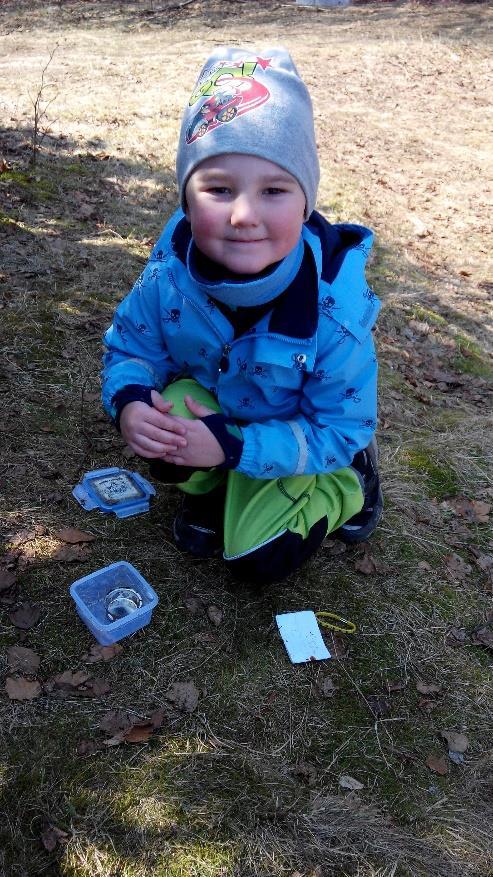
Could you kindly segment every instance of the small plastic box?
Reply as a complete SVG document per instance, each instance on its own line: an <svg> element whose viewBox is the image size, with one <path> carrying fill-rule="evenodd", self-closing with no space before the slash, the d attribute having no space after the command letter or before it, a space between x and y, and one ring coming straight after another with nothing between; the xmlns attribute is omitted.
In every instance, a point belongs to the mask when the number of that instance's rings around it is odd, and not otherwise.
<svg viewBox="0 0 493 877"><path fill-rule="evenodd" d="M81 480L72 491L74 497L85 510L92 510L96 508L105 513L113 513L120 518L124 518L143 513L149 511L150 499L156 492L154 487L138 473L117 467L111 467L86 473Z"/></svg>
<svg viewBox="0 0 493 877"><path fill-rule="evenodd" d="M70 593L75 602L78 614L101 645L109 645L133 633L150 622L153 610L158 602L157 594L134 566L125 561L120 561L98 570L72 583ZM130 588L138 592L142 599L142 606L127 616L111 621L107 614L106 595L115 588Z"/></svg>

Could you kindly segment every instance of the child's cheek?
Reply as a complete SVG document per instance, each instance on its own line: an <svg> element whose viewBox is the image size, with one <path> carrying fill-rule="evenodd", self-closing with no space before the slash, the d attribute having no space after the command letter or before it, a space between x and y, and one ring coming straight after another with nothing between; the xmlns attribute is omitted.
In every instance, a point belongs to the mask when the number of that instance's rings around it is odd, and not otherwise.
<svg viewBox="0 0 493 877"><path fill-rule="evenodd" d="M202 209L200 214L192 217L192 233L196 242L216 236L223 226L223 224L216 210L208 209Z"/></svg>

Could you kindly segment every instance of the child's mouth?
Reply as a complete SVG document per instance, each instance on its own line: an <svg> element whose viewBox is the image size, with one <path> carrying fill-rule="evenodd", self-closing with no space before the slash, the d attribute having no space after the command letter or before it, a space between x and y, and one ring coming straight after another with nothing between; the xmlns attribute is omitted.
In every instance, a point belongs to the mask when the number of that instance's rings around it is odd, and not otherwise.
<svg viewBox="0 0 493 877"><path fill-rule="evenodd" d="M233 239L228 239L228 242L238 244L253 244L262 242L266 239L240 239L237 238Z"/></svg>

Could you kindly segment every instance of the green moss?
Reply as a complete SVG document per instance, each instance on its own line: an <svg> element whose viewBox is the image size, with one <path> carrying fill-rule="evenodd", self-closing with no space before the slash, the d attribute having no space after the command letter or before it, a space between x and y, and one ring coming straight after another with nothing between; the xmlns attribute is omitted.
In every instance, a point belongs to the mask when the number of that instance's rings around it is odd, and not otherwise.
<svg viewBox="0 0 493 877"><path fill-rule="evenodd" d="M202 840L198 842L174 847L170 862L167 856L159 865L155 873L157 877L223 877L227 868L230 874L233 863L233 859L229 845L211 843Z"/></svg>
<svg viewBox="0 0 493 877"><path fill-rule="evenodd" d="M4 182L20 186L24 190L35 194L38 199L43 200L49 200L56 194L56 187L51 180L35 175L20 171L11 170L0 173L0 183Z"/></svg>
<svg viewBox="0 0 493 877"><path fill-rule="evenodd" d="M34 177L30 174L20 171L6 170L0 173L0 182L13 182L26 188L30 188L34 181Z"/></svg>
<svg viewBox="0 0 493 877"><path fill-rule="evenodd" d="M410 395L409 385L404 380L401 373L389 366L386 362L382 360L379 365L379 370L381 383L385 385L385 390L393 389L398 391L405 395Z"/></svg>
<svg viewBox="0 0 493 877"><path fill-rule="evenodd" d="M415 305L412 310L412 316L416 319L433 325L441 328L448 326L447 320L437 313L429 309L423 307L419 305Z"/></svg>
<svg viewBox="0 0 493 877"><path fill-rule="evenodd" d="M84 165L84 163L80 161L76 161L78 162L73 162L64 166L63 173L69 175L88 176L90 173L90 169Z"/></svg>
<svg viewBox="0 0 493 877"><path fill-rule="evenodd" d="M13 225L17 226L20 224L14 219L13 219L12 215L7 214L0 210L0 224L3 225Z"/></svg>
<svg viewBox="0 0 493 877"><path fill-rule="evenodd" d="M456 371L480 377L489 378L493 378L493 365L490 358L484 352L478 344L467 337L460 334L455 336L457 352L452 364Z"/></svg>
<svg viewBox="0 0 493 877"><path fill-rule="evenodd" d="M402 458L411 471L415 471L422 475L426 476L425 486L430 497L435 497L440 500L448 496L456 495L459 491L459 487L456 475L453 469L447 464L437 460L435 456L427 449L423 447L419 448L410 448L402 451Z"/></svg>

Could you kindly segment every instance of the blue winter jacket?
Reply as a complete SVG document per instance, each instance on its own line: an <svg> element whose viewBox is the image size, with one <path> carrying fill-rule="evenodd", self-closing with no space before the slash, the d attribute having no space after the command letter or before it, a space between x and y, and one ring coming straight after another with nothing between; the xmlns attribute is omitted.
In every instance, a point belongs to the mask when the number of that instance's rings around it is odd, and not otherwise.
<svg viewBox="0 0 493 877"><path fill-rule="evenodd" d="M244 334L234 340L233 328L214 300L215 283L202 280L193 270L190 226L180 209L168 222L144 270L129 295L122 301L104 338L103 403L110 416L116 418L115 396L129 386L139 385L160 390L179 377L190 376L214 394L224 413L240 425L244 443L237 470L252 478L272 478L333 471L350 464L356 452L367 446L376 428L377 366L371 330L381 305L365 279L364 268L374 239L370 229L350 224L331 225L315 211L302 228L302 254L293 276L285 278L285 291L269 312ZM283 263L265 281L275 282ZM246 296L251 282L244 283Z"/></svg>

